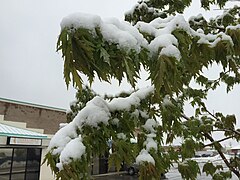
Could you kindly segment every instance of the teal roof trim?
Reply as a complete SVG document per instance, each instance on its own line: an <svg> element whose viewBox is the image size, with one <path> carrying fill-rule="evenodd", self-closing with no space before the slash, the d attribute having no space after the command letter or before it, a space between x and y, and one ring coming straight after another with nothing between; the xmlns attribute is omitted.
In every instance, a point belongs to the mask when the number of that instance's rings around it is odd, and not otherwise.
<svg viewBox="0 0 240 180"><path fill-rule="evenodd" d="M0 136L15 137L27 138L40 139L44 139L48 138L47 135L46 135L32 131L24 129L11 126L3 124L0 123Z"/></svg>

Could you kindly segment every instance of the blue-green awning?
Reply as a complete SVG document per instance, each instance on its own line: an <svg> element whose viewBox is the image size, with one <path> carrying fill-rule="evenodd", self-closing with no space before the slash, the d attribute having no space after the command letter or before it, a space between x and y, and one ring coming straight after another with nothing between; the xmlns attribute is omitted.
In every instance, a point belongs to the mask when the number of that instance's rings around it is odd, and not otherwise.
<svg viewBox="0 0 240 180"><path fill-rule="evenodd" d="M46 139L47 137L46 135L32 131L24 129L11 126L3 124L0 123L0 136L14 137L27 138L42 139Z"/></svg>

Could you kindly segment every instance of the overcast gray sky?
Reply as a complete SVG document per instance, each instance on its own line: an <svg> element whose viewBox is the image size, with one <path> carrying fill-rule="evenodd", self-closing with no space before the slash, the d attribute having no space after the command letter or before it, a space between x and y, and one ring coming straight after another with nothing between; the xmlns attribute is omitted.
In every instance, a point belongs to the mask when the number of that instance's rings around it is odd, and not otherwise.
<svg viewBox="0 0 240 180"><path fill-rule="evenodd" d="M122 20L124 12L130 9L135 4L136 0L40 0L2 0L0 8L0 86L0 97L62 108L69 108L69 102L73 100L76 92L71 88L67 91L63 76L63 62L60 54L55 52L57 37L60 31L60 23L63 17L75 12L82 12L96 14L103 18L108 17L116 17ZM201 13L206 17L214 16L220 13L220 11L205 12L198 7L200 0L193 0L194 5L185 12L186 18ZM92 88L99 93L107 92L113 94L119 92L116 81L112 87L106 83L101 84L96 82ZM126 88L125 84L121 85L121 89L129 90ZM216 105L214 97L210 104ZM144 84L144 80L141 80L140 86ZM230 100L226 98L223 102ZM236 94L232 93L235 98ZM237 99L240 100L238 95ZM233 108L238 106L233 106Z"/></svg>
<svg viewBox="0 0 240 180"><path fill-rule="evenodd" d="M135 0L62 0L6 0L2 0L0 8L0 83L0 97L41 104L58 107L68 108L69 104L74 98L74 91L72 88L67 91L62 72L63 66L61 55L55 52L57 37L60 31L60 23L63 17L75 12L82 12L100 15L102 17L112 17L122 18L125 11L132 7L135 2Z"/></svg>
<svg viewBox="0 0 240 180"><path fill-rule="evenodd" d="M115 17L122 20L124 12L130 9L135 4L136 0L40 0L2 0L0 7L0 97L5 98L39 104L69 109L69 103L74 100L75 92L73 88L67 89L63 77L63 62L60 54L55 51L56 43L60 30L60 23L63 17L75 12L82 12L99 15L103 18L110 17ZM236 113L237 117L240 118L239 105L240 100L239 87L227 95L224 88L220 88L217 92L209 93L208 107L213 111L220 111L231 114ZM112 86L106 83L98 83L93 84L93 89L100 94L107 93L114 94L122 90L129 90L130 87L123 83L119 89L118 83L114 81ZM207 18L222 13L218 10L206 12L199 8L199 4L200 0L193 0L194 4L190 8L185 11L185 17L188 18L193 15L197 15L201 13ZM139 86L146 86L145 82L143 78L139 83ZM231 6L233 3L229 3Z"/></svg>

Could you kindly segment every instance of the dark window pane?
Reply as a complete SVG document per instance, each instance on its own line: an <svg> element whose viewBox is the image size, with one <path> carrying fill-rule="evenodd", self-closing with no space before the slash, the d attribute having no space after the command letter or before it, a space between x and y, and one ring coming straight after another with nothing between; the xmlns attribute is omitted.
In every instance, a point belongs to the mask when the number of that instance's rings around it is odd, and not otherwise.
<svg viewBox="0 0 240 180"><path fill-rule="evenodd" d="M12 149L10 148L0 148L0 179L3 180L9 180L10 174L11 163L12 155Z"/></svg>
<svg viewBox="0 0 240 180"><path fill-rule="evenodd" d="M24 180L25 175L26 163L27 154L27 150L26 148L22 149L24 148L15 148L14 151L13 162L12 169L11 180Z"/></svg>
<svg viewBox="0 0 240 180"><path fill-rule="evenodd" d="M16 173L11 175L11 180L24 180L25 176L25 172L21 171L22 172L16 172L18 173L14 172Z"/></svg>
<svg viewBox="0 0 240 180"><path fill-rule="evenodd" d="M30 148L32 149L28 149L27 160L26 178L26 180L38 180L39 178L39 174L41 158L41 149L39 149L35 148L37 149Z"/></svg>

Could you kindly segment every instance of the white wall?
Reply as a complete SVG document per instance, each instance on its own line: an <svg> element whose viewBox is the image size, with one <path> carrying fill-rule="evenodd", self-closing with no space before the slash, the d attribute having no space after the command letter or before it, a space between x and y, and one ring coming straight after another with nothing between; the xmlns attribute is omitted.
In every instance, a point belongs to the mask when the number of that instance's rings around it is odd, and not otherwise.
<svg viewBox="0 0 240 180"><path fill-rule="evenodd" d="M43 163L45 164L41 165L40 170L40 180L53 180L55 179L53 173L52 174L51 170L49 166L47 166L47 163ZM41 163L42 163L44 158L47 151L47 148L43 148L45 149L42 149L42 158Z"/></svg>

